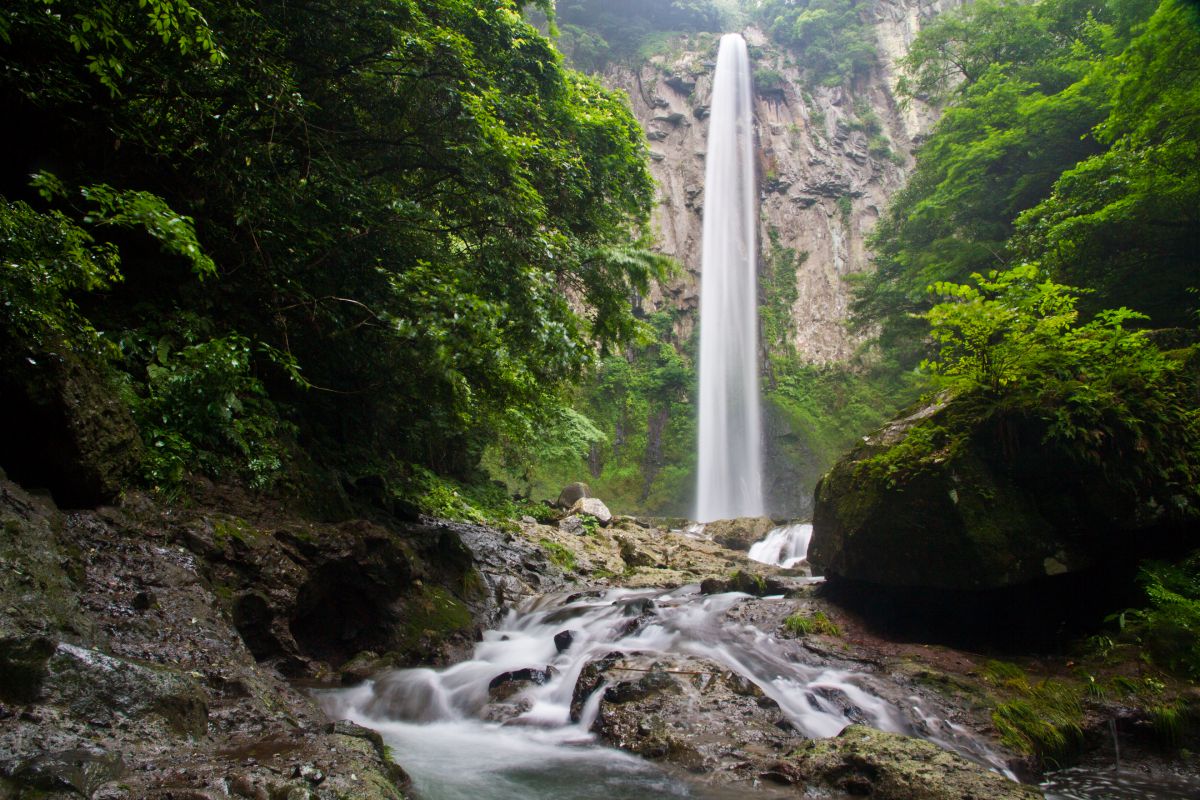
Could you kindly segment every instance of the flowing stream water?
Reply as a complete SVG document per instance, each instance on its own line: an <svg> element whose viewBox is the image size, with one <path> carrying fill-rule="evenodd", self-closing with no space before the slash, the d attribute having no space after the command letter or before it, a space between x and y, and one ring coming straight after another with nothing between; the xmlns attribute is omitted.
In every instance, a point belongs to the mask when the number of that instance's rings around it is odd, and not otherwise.
<svg viewBox="0 0 1200 800"><path fill-rule="evenodd" d="M708 135L704 208L700 328L697 520L706 521L763 514L761 431L759 399L756 264L757 197L754 176L754 136L751 99L751 73L746 43L739 34L727 34L721 40L714 80Z"/></svg>
<svg viewBox="0 0 1200 800"><path fill-rule="evenodd" d="M791 639L778 639L726 612L742 603L788 602L732 593L704 596L693 586L669 591L620 589L543 596L512 612L496 629L486 632L470 659L443 669L411 669L388 672L355 688L324 693L320 700L332 718L347 718L378 730L398 755L422 800L574 798L736 797L733 788L700 784L597 742L591 731L605 688L604 684L587 697L576 720L570 715L577 682L586 665L614 651L706 658L755 683L782 711L800 737L827 737L853 722L925 738L1001 771L1004 764L986 745L936 713L925 700L853 665L815 654ZM512 673L539 676L512 695L498 700L490 691L500 676ZM570 642L563 648L563 631L570 631Z"/></svg>

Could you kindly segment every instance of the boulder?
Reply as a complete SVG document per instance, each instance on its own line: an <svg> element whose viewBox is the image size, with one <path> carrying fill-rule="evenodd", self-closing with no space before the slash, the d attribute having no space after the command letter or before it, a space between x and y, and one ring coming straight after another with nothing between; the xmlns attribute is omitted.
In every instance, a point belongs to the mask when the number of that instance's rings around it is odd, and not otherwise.
<svg viewBox="0 0 1200 800"><path fill-rule="evenodd" d="M1136 560L1138 548L1184 543L1186 530L1200 518L1200 510L1148 483L1123 480L1110 465L1083 462L1049 443L1046 421L1016 412L984 414L967 401L943 397L914 409L869 437L824 476L817 487L809 563L827 576L889 587L976 591L1021 586L1052 576L1109 566L1115 558Z"/></svg>
<svg viewBox="0 0 1200 800"><path fill-rule="evenodd" d="M572 702L573 718L578 719L591 693L603 691L591 730L608 744L650 759L662 760L694 772L730 775L731 770L743 771L749 766L762 771L801 740L789 726L779 724L785 717L780 707L752 682L712 660L688 656L634 653L612 653L588 665L581 673ZM732 721L736 719L736 735L728 733Z"/></svg>
<svg viewBox="0 0 1200 800"><path fill-rule="evenodd" d="M875 800L1031 800L1043 796L1033 787L1021 785L964 758L926 741L852 724L834 738L809 740L763 774L764 778L805 788L820 786L843 795L871 797Z"/></svg>
<svg viewBox="0 0 1200 800"><path fill-rule="evenodd" d="M775 525L771 519L766 517L747 517L727 520L720 520L708 523L705 527L705 532L710 535L714 542L731 550L748 551L754 543L763 539Z"/></svg>
<svg viewBox="0 0 1200 800"><path fill-rule="evenodd" d="M586 497L578 500L571 506L570 513L574 515L589 515L595 518L603 525L607 525L612 521L613 516L605 504L597 498Z"/></svg>
<svg viewBox="0 0 1200 800"><path fill-rule="evenodd" d="M57 352L24 353L22 348L0 340L0 347L10 351L0 358L0 396L5 398L7 425L0 432L0 461L12 479L27 486L49 489L60 506L75 508L90 507L114 500L136 472L145 451L135 422L102 368L63 347Z"/></svg>
<svg viewBox="0 0 1200 800"><path fill-rule="evenodd" d="M590 496L590 488L586 483L576 482L567 485L561 491L554 505L559 508L564 509L569 509L579 500Z"/></svg>

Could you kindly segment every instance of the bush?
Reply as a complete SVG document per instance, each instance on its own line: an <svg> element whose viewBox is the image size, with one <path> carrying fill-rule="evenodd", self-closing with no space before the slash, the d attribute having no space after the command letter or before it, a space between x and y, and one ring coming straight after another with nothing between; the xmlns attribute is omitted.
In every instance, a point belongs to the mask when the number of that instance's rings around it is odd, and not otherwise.
<svg viewBox="0 0 1200 800"><path fill-rule="evenodd" d="M251 348L249 340L237 333L184 346L173 353L167 343L161 340L153 361L146 366L144 394L128 393L132 408L150 452L146 462L146 475L153 484L165 487L179 482L187 470L196 470L215 477L242 477L254 488L268 488L283 467L280 437L287 432L260 380L251 374Z"/></svg>
<svg viewBox="0 0 1200 800"><path fill-rule="evenodd" d="M1127 611L1123 617L1143 642L1155 662L1191 680L1200 680L1200 551L1196 551L1179 563L1152 562L1144 565L1140 573L1140 581L1150 602L1149 608Z"/></svg>

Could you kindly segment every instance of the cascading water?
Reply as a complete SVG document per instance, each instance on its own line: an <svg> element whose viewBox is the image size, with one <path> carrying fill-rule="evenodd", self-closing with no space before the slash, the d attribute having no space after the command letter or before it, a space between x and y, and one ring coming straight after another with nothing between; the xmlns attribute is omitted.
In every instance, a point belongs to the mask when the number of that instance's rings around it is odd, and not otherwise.
<svg viewBox="0 0 1200 800"><path fill-rule="evenodd" d="M793 568L805 561L813 530L812 525L807 523L801 523L782 526L772 529L763 540L752 544L747 556L752 560L785 568Z"/></svg>
<svg viewBox="0 0 1200 800"><path fill-rule="evenodd" d="M322 705L333 718L348 718L378 730L398 755L422 800L533 800L537 798L601 799L659 797L724 798L742 796L746 788L724 790L714 785L690 785L653 764L598 744L591 730L606 691L604 683L584 701L577 720L571 717L572 703L584 666L614 652L709 658L756 685L778 707L796 732L796 739L834 735L848 724L861 723L894 732L919 735L997 768L1003 763L963 729L924 711L921 697L887 687L884 677L856 670L853 663L815 654L794 640L780 639L746 623L737 611L745 603L790 603L782 599L754 600L743 594L701 595L695 586L675 590L614 590L542 596L509 615L498 629L485 632L471 659L442 670L414 669L387 672L358 687L322 694ZM516 674L533 677L516 694L499 697L489 691L502 676ZM767 787L758 787L755 796L770 798Z"/></svg>
<svg viewBox="0 0 1200 800"><path fill-rule="evenodd" d="M756 269L756 196L754 173L750 67L746 43L739 34L726 34L721 41L714 81L708 139L704 209L700 334L699 452L696 519L703 521L763 514L760 411L759 407Z"/></svg>

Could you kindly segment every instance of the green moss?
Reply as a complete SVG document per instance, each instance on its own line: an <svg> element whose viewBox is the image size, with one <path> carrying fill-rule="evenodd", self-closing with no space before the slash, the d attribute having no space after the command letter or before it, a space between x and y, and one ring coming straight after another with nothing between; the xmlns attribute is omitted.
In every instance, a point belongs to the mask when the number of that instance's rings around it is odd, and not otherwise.
<svg viewBox="0 0 1200 800"><path fill-rule="evenodd" d="M230 542L236 542L244 546L251 547L258 540L262 533L247 522L237 517L229 517L225 518L213 518L212 523L214 541L218 547L223 548Z"/></svg>
<svg viewBox="0 0 1200 800"><path fill-rule="evenodd" d="M820 635L835 637L841 636L840 628L821 611L809 614L795 613L784 620L784 628L795 636Z"/></svg>
<svg viewBox="0 0 1200 800"><path fill-rule="evenodd" d="M549 560L565 571L572 572L577 569L575 554L569 549L563 545L548 539L543 538L539 540L539 544L545 552Z"/></svg>
<svg viewBox="0 0 1200 800"><path fill-rule="evenodd" d="M473 625L473 619L470 611L465 604L443 587L425 587L421 595L408 603L402 630L402 649L413 646L425 638L444 638L453 634L469 630Z"/></svg>

